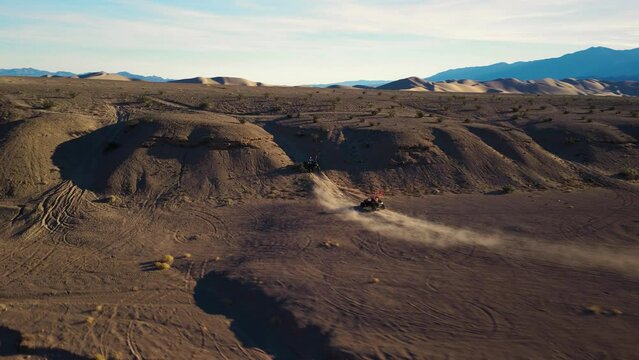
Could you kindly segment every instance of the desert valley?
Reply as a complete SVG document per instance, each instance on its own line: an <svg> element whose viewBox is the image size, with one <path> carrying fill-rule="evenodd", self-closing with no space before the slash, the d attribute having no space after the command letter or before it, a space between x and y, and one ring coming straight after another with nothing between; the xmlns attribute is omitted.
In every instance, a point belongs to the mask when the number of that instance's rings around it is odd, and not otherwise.
<svg viewBox="0 0 639 360"><path fill-rule="evenodd" d="M609 83L576 80L569 86L540 80L535 90L513 81L494 92L495 83L461 81L432 83L417 78L388 87L419 92L334 86L330 88L276 87L237 78L204 78L180 82L113 81L109 74L99 74L97 79L0 77L0 357L47 359L636 359L639 334L639 102L629 82L621 93ZM386 210L363 212L356 207L363 198L383 191ZM320 168L308 173L300 165L311 156Z"/></svg>

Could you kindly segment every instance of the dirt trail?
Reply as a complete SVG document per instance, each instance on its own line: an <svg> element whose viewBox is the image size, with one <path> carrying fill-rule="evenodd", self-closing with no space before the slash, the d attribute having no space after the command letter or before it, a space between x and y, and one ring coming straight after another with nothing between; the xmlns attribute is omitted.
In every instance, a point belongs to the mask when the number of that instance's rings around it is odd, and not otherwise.
<svg viewBox="0 0 639 360"><path fill-rule="evenodd" d="M622 252L612 249L544 242L534 239L527 239L496 233L481 233L466 229L456 228L405 215L389 210L371 213L362 213L354 207L364 196L357 191L350 189L342 189L324 174L318 175L312 174L315 196L321 205L344 220L359 223L369 230L387 237L422 243L434 247L447 247L469 245L483 246L503 255L529 258L535 260L553 261L564 265L607 269L633 276L639 276L639 253L626 250Z"/></svg>

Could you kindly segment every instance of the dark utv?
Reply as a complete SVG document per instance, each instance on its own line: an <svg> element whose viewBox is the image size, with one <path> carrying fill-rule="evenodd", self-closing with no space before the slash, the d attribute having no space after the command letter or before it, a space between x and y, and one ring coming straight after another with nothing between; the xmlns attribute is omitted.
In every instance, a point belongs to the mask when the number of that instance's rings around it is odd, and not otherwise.
<svg viewBox="0 0 639 360"><path fill-rule="evenodd" d="M359 208L360 210L365 211L374 211L381 210L385 209L385 205L382 199L378 197L372 197L366 199L360 203Z"/></svg>
<svg viewBox="0 0 639 360"><path fill-rule="evenodd" d="M309 158L309 159L301 163L300 166L301 170L305 172L319 172L320 170L319 162L315 159L313 158Z"/></svg>

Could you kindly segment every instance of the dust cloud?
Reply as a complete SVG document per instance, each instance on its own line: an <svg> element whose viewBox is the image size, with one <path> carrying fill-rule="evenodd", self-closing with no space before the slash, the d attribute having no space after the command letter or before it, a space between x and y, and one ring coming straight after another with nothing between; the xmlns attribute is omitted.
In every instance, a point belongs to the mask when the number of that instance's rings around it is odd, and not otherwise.
<svg viewBox="0 0 639 360"><path fill-rule="evenodd" d="M502 234L486 234L467 229L456 228L405 215L389 210L367 213L360 212L355 207L364 196L356 190L340 188L325 175L312 174L315 196L322 207L344 220L359 223L372 232L376 232L386 237L423 243L429 246L441 248L466 245L482 246L507 256L531 258L543 261L549 261L571 266L603 268L632 275L639 276L639 254L631 252L622 252L609 249L558 244L531 239L519 238Z"/></svg>

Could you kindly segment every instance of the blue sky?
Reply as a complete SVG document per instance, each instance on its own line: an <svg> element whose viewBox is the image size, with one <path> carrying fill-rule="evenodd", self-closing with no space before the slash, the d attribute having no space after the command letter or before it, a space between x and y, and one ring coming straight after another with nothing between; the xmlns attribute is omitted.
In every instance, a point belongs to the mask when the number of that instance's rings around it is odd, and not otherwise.
<svg viewBox="0 0 639 360"><path fill-rule="evenodd" d="M635 0L445 0L268 0L171 1L165 0L20 0L0 0L0 68L24 67L81 72L102 70L112 72L125 70L136 73L177 78L200 76L237 76L273 84L293 85L364 79L395 79L410 76L427 76L449 68L552 57L594 46L604 46L620 49L639 48L639 3Z"/></svg>

